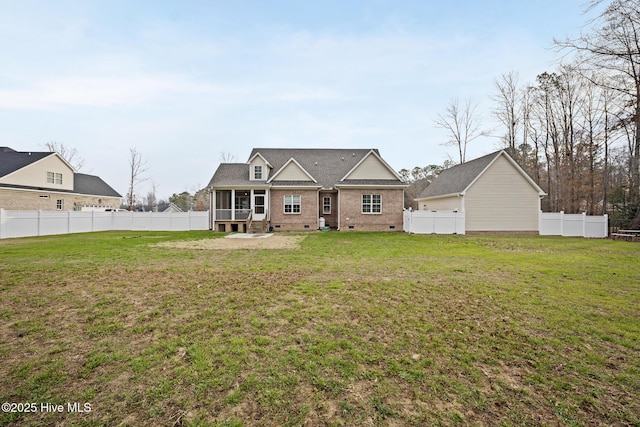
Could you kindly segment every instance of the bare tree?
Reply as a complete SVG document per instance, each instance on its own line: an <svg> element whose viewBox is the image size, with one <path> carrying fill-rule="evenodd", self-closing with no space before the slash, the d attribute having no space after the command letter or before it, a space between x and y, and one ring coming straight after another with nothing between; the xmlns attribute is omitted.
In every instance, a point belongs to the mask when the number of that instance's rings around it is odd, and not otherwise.
<svg viewBox="0 0 640 427"><path fill-rule="evenodd" d="M237 161L237 156L229 152L220 152L220 161L223 163L232 163L236 161Z"/></svg>
<svg viewBox="0 0 640 427"><path fill-rule="evenodd" d="M608 5L592 23L595 28L589 33L583 34L576 39L554 40L555 45L561 49L567 49L577 53L578 60L587 77L594 71L606 74L608 78L597 83L617 91L627 98L628 106L633 112L626 119L633 124L633 139L630 148L630 172L629 195L630 203L636 206L640 205L640 0L613 0ZM604 0L592 0L587 9L589 11L602 4Z"/></svg>
<svg viewBox="0 0 640 427"><path fill-rule="evenodd" d="M128 199L128 210L133 210L135 202L135 190L138 184L146 180L142 175L147 171L146 166L147 161L143 159L142 154L138 152L136 148L130 148L129 166L130 176Z"/></svg>
<svg viewBox="0 0 640 427"><path fill-rule="evenodd" d="M494 85L496 92L490 98L497 103L493 111L494 116L506 127L506 134L502 137L511 155L515 154L517 146L516 140L516 136L521 125L521 116L519 110L519 99L520 97L518 87L518 73L512 71L506 74L502 74L500 78L494 81Z"/></svg>
<svg viewBox="0 0 640 427"><path fill-rule="evenodd" d="M55 141L50 141L44 144L44 146L48 151L57 153L63 158L74 168L76 172L80 171L84 166L84 159L80 157L76 149L68 146L63 143Z"/></svg>
<svg viewBox="0 0 640 427"><path fill-rule="evenodd" d="M449 146L457 146L459 153L460 163L464 163L468 144L479 137L483 136L487 136L488 132L481 130L480 120L476 111L478 106L478 102L474 102L469 98L466 99L464 105L460 106L459 100L455 97L448 105L444 114L440 114L434 121L437 127L445 129L449 132L450 139L442 145Z"/></svg>
<svg viewBox="0 0 640 427"><path fill-rule="evenodd" d="M158 202L156 194L157 190L157 187L154 181L151 184L151 189L147 192L146 201L146 205L152 210L150 211L156 212L158 207Z"/></svg>

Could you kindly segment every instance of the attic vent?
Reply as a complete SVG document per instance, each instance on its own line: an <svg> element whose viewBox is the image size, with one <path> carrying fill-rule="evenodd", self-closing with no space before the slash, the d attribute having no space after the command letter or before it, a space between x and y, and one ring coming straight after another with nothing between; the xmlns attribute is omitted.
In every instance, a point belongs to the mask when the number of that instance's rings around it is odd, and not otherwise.
<svg viewBox="0 0 640 427"><path fill-rule="evenodd" d="M316 160L315 165L316 166L318 166L318 162Z"/></svg>
<svg viewBox="0 0 640 427"><path fill-rule="evenodd" d="M344 161L344 156L343 157L342 155L341 160Z"/></svg>
<svg viewBox="0 0 640 427"><path fill-rule="evenodd" d="M352 153L352 157L355 157L355 153Z"/></svg>

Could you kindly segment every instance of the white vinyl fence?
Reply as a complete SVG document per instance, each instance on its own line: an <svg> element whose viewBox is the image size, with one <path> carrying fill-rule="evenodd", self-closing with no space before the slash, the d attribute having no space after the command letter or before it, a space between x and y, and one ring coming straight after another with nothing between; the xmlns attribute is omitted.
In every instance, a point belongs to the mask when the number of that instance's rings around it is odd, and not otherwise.
<svg viewBox="0 0 640 427"><path fill-rule="evenodd" d="M598 216L588 216L585 214L565 214L564 212L554 213L547 213L541 212L539 219L539 235L552 235L569 236L591 238L604 238L608 237L608 215Z"/></svg>
<svg viewBox="0 0 640 427"><path fill-rule="evenodd" d="M590 238L606 238L608 234L608 216L588 216L584 214L545 213L540 211L539 218L539 235L548 235L571 236ZM403 230L408 233L423 234L465 234L465 213L448 211L417 211L404 210Z"/></svg>
<svg viewBox="0 0 640 427"><path fill-rule="evenodd" d="M0 209L0 239L7 238L50 235L114 230L129 231L176 231L209 230L209 212L186 212L174 213L113 211L109 212L92 211L88 212L74 211L17 211Z"/></svg>
<svg viewBox="0 0 640 427"><path fill-rule="evenodd" d="M439 211L405 210L403 218L403 229L405 232L419 234L465 234L465 217L464 212L450 211Z"/></svg>

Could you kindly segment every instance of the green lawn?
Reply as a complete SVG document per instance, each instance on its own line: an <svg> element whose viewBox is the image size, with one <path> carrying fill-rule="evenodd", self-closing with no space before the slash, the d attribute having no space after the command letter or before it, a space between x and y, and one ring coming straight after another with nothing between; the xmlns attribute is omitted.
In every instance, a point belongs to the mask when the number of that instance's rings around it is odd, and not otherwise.
<svg viewBox="0 0 640 427"><path fill-rule="evenodd" d="M400 233L310 233L293 249L191 249L168 247L165 242L221 238L223 234L206 232L108 232L0 241L0 402L35 403L35 413L0 412L0 425L165 425L273 426L323 425L507 425L640 425L640 244L616 241L530 236L419 236ZM46 404L63 405L63 412L52 412ZM71 411L89 403L91 412Z"/></svg>

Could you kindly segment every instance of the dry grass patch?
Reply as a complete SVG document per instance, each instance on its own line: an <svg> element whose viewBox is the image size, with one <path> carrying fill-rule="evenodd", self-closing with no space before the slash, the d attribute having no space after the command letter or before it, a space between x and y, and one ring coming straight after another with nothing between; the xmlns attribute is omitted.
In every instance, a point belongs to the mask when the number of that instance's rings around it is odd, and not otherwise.
<svg viewBox="0 0 640 427"><path fill-rule="evenodd" d="M261 235L253 237L239 238L229 238L232 236L227 236L227 238L164 242L156 245L158 247L181 249L208 250L222 250L263 249L267 250L282 249L289 250L296 249L300 249L300 245L306 236L302 235L283 235L278 234L274 235Z"/></svg>

